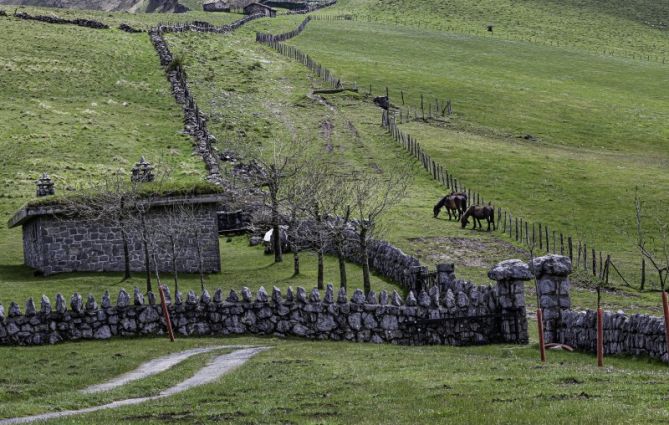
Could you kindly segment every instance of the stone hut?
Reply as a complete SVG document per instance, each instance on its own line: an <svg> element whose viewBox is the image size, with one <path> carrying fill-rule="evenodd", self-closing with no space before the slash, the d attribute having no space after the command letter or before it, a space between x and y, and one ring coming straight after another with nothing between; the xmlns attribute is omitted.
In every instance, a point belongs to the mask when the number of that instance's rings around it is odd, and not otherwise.
<svg viewBox="0 0 669 425"><path fill-rule="evenodd" d="M23 234L24 264L45 275L67 272L119 272L125 269L124 245L128 248L130 270L135 271L145 271L146 257L140 229L136 226L121 227L118 221L103 217L93 219L83 216L76 208L66 207L63 201L54 200L48 203L37 203L23 207L7 222L10 228L22 226ZM199 271L201 259L203 272L208 273L221 271L220 260L217 213L222 194L205 194L201 195L163 196L137 201L143 205L145 229L152 229L151 244L153 248L149 261L153 270L155 257L160 271L169 273L172 269L170 234L176 242L176 267L179 272L194 273ZM168 232L163 230L174 227L174 211L180 209L188 213L180 216L179 232Z"/></svg>
<svg viewBox="0 0 669 425"><path fill-rule="evenodd" d="M203 10L206 12L230 12L231 10L231 6L227 2L220 0L203 4Z"/></svg>
<svg viewBox="0 0 669 425"><path fill-rule="evenodd" d="M262 14L268 17L276 17L276 10L269 6L259 3L250 3L249 5L245 6L243 10L245 15L249 15Z"/></svg>

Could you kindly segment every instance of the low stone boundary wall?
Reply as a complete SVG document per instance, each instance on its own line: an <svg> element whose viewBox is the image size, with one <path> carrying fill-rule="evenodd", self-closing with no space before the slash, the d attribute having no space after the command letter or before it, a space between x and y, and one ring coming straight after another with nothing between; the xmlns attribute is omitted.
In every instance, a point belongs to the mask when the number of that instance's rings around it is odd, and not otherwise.
<svg viewBox="0 0 669 425"><path fill-rule="evenodd" d="M28 20L34 20L54 24L70 24L96 29L109 29L109 26L101 22L93 20L79 18L71 20L53 16L36 15L34 16L24 12L19 12L14 14L14 17L21 19Z"/></svg>
<svg viewBox="0 0 669 425"><path fill-rule="evenodd" d="M531 268L536 276L540 305L544 313L544 335L546 342L562 343L587 352L596 352L597 328L596 311L572 311L569 293L570 283L568 276L572 271L572 265L569 257L557 255L548 255L534 259ZM604 343L605 354L645 355L665 362L669 362L665 338L663 318L640 314L630 315L606 311L603 315Z"/></svg>
<svg viewBox="0 0 669 425"><path fill-rule="evenodd" d="M307 338L410 345L433 344L465 345L497 343L524 343L528 341L523 279L528 278L527 265L516 261L514 267L526 268L521 276L504 265L496 267L494 276L500 279L495 286L476 286L468 282L456 281L449 283L443 292L436 287L420 292L416 298L411 291L404 301L396 292L381 291L378 296L372 291L366 297L361 290L355 290L350 301L344 288L336 292L330 284L322 295L316 288L308 294L303 288L289 289L284 296L276 287L269 295L262 287L254 296L248 288L243 288L239 294L232 289L225 299L221 289L217 289L212 297L206 290L199 297L191 291L184 300L178 292L168 307L175 330L179 335L218 336L241 334L296 336ZM73 294L68 307L62 295L57 294L54 305L43 295L39 309L30 298L22 314L17 303L11 303L7 315L0 304L0 345L32 345L84 339L106 339L116 336L162 335L166 331L161 307L153 294L143 295L136 287L132 298L123 288L118 295L116 305L112 305L109 293L105 291L100 306L90 294L85 302L79 294Z"/></svg>
<svg viewBox="0 0 669 425"><path fill-rule="evenodd" d="M292 10L287 12L287 14L304 14L312 12L317 10L335 5L336 5L337 1L336 0L332 0L332 1L325 2L314 5L310 5L306 8L297 10Z"/></svg>
<svg viewBox="0 0 669 425"><path fill-rule="evenodd" d="M623 353L637 356L642 355L668 362L669 358L665 341L664 324L664 318L640 314L628 315L606 311L603 315L604 347L605 354L616 354ZM562 319L563 323L559 330L559 337L567 344L582 351L596 352L596 311L590 310L586 311L564 311Z"/></svg>

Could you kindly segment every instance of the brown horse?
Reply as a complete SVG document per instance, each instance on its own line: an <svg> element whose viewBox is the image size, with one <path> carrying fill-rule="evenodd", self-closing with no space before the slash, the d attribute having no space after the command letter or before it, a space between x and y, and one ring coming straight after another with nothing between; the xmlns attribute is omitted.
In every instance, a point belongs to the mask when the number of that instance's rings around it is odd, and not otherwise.
<svg viewBox="0 0 669 425"><path fill-rule="evenodd" d="M440 200L433 208L434 218L438 217L439 214L442 207L444 207L448 213L450 221L454 217L458 220L467 208L467 198L466 194L458 192L452 192L451 194L447 195Z"/></svg>
<svg viewBox="0 0 669 425"><path fill-rule="evenodd" d="M466 227L469 221L469 217L473 217L473 229L477 229L477 221L479 229L483 228L482 227L480 219L486 219L488 226L487 231L490 231L490 226L492 222L493 230L496 229L494 216L495 212L494 207L489 205L485 206L481 206L471 205L462 216L460 220L462 228Z"/></svg>

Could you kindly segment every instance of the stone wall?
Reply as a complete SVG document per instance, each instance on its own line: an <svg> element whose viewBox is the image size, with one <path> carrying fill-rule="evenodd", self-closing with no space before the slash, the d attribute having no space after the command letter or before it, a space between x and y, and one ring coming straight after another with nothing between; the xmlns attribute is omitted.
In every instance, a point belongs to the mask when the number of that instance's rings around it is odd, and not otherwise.
<svg viewBox="0 0 669 425"><path fill-rule="evenodd" d="M46 275L58 273L83 271L102 272L123 271L125 266L123 252L123 238L121 230L118 226L100 221L87 221L76 218L61 218L51 215L41 215L33 218L23 225L24 263ZM179 238L178 271L194 273L199 271L199 258L197 254L195 235L199 235L199 242L202 254L204 272L220 272L220 258L217 225L217 204L193 205L192 229L190 236ZM137 231L129 234L128 246L132 271L145 271L145 266L142 239ZM155 239L157 257L160 271L167 272L172 270L171 258L169 254L167 237L158 235ZM164 226L163 207L154 207L147 213L146 220L148 228Z"/></svg>
<svg viewBox="0 0 669 425"><path fill-rule="evenodd" d="M603 315L604 345L604 354L627 354L636 356L642 355L668 362L669 358L665 338L663 318L640 314L630 315L606 311ZM596 352L596 312L591 310L585 311L570 311L563 312L560 336L564 343L583 351Z"/></svg>
<svg viewBox="0 0 669 425"><path fill-rule="evenodd" d="M178 293L168 307L177 335L220 336L242 334L286 336L297 336L305 338L413 345L426 344L464 345L498 343L528 343L523 281L505 278L493 286L477 286L468 282L452 281L443 292L434 287L415 296L411 291L404 301L396 292L364 295L362 291L356 289L349 300L344 288L336 292L330 284L322 295L314 288L309 294L302 288L282 294L276 287L269 295L262 287L254 296L246 287L239 293L232 290L226 298L218 288L212 296L206 291L198 297L190 291L184 299ZM119 292L116 304L112 305L108 291L103 295L100 306L90 294L85 302L79 294L72 295L69 305L59 293L53 306L45 296L37 307L31 298L22 314L17 304L12 303L6 313L0 304L0 345L31 345L83 339L105 339L117 336L161 335L166 333L162 311L153 294L143 295L135 288L133 299L124 289Z"/></svg>
<svg viewBox="0 0 669 425"><path fill-rule="evenodd" d="M595 310L577 311L571 310L571 303L569 294L570 282L568 277L572 270L571 262L568 257L557 255L547 255L547 256L535 258L531 267L536 276L540 303L544 313L544 336L547 342L563 343L583 351L596 352L597 324ZM603 315L604 343L605 354L646 355L669 363L665 338L663 318L637 314L631 315L606 311Z"/></svg>

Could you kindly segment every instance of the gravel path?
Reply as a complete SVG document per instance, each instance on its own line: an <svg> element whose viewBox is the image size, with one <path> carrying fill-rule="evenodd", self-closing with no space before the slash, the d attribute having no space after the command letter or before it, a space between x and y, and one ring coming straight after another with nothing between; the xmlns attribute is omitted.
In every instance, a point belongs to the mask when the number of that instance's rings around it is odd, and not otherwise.
<svg viewBox="0 0 669 425"><path fill-rule="evenodd" d="M163 391L155 396L128 399L116 401L104 405L89 407L84 409L63 411L23 417L0 420L0 425L10 425L27 423L90 413L98 411L143 403L147 401L156 400L180 393L194 387L206 384L214 381L233 369L242 365L252 357L257 354L270 348L268 347L252 347L248 348L241 348L231 353L218 356L191 377L180 383ZM213 347L207 351L223 348L230 348L234 346L224 346L220 347ZM189 350L178 354L195 351ZM164 359L171 356L167 356L158 360Z"/></svg>

